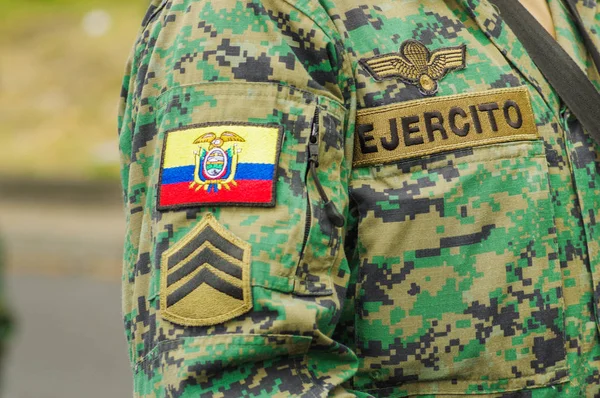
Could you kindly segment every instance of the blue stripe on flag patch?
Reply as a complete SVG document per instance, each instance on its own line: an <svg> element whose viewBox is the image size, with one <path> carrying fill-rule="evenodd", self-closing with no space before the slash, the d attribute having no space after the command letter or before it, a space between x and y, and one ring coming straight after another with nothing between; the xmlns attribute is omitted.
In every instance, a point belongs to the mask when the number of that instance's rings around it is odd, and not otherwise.
<svg viewBox="0 0 600 398"><path fill-rule="evenodd" d="M238 180L272 180L274 173L274 164L243 163L239 163L237 167L235 179ZM165 168L162 172L162 184L173 184L193 181L195 166L181 166L183 167Z"/></svg>

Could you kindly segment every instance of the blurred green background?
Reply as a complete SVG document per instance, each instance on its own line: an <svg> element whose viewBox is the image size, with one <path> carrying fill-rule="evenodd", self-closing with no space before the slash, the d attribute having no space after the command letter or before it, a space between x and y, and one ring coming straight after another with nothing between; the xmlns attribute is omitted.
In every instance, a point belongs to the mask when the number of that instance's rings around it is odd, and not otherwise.
<svg viewBox="0 0 600 398"><path fill-rule="evenodd" d="M120 312L120 278L124 221L118 177L117 116L121 78L140 23L148 5L148 0L0 0L0 164L0 236L4 243L2 291L15 321L4 362L0 396L6 398L131 397L131 378Z"/></svg>
<svg viewBox="0 0 600 398"><path fill-rule="evenodd" d="M27 178L112 179L117 178L116 125L116 111L121 79L127 57L148 1L99 0L0 0L0 46L2 53L0 60L0 118L2 125L0 132L0 170L11 175Z"/></svg>

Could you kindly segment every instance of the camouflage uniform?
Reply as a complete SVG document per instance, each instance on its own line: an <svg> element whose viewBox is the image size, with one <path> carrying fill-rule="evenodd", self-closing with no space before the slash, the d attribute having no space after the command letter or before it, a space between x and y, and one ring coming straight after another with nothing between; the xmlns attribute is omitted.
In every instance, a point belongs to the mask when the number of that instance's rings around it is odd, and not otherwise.
<svg viewBox="0 0 600 398"><path fill-rule="evenodd" d="M600 350L598 312L600 289L600 149L579 127L488 0L309 1L267 0L155 0L149 10L125 76L120 122L122 177L128 222L123 279L123 308L137 397L449 396L469 394L498 397L600 397ZM549 0L560 43L600 88L600 79L589 59L579 33L559 0ZM600 46L600 7L595 0L580 0L577 5L595 45Z"/></svg>

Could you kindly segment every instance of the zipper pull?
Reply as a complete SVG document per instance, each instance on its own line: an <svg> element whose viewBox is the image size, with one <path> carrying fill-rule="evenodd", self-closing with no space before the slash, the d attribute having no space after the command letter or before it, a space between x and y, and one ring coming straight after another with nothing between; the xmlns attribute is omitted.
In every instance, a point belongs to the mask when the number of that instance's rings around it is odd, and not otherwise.
<svg viewBox="0 0 600 398"><path fill-rule="evenodd" d="M569 108L565 105L564 104L562 108L560 111L560 116L561 114L560 120L563 130L568 134L572 127L574 122L576 122L576 119L572 118L572 115Z"/></svg>
<svg viewBox="0 0 600 398"><path fill-rule="evenodd" d="M319 151L318 134L319 136L319 113L318 102L317 105L311 129L311 133L309 139L308 149L309 161L309 168L316 187L322 200L324 203L325 214L333 225L340 228L344 226L345 220L342 214L338 210L334 203L329 200L318 177L316 169L319 165L318 157Z"/></svg>
<svg viewBox="0 0 600 398"><path fill-rule="evenodd" d="M316 108L311 128L311 132L310 134L308 147L309 159L309 164L313 162L317 168L319 166L318 159L318 146L319 124L319 113L318 102Z"/></svg>
<svg viewBox="0 0 600 398"><path fill-rule="evenodd" d="M344 226L345 222L345 218L338 210L334 203L330 201L325 192L317 176L315 164L311 162L310 170L314 180L316 186L318 191L321 198L324 203L325 212L328 218L333 225L340 228Z"/></svg>

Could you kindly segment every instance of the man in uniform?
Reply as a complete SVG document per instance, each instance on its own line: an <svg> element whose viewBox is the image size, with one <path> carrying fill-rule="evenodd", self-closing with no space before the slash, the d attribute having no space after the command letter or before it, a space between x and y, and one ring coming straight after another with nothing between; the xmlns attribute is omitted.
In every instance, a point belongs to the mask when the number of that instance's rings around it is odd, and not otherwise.
<svg viewBox="0 0 600 398"><path fill-rule="evenodd" d="M573 115L541 73L494 5L487 0L310 1L268 0L154 0L146 17L125 77L119 129L127 225L123 281L123 310L137 397L379 397L390 396L591 397L600 394L599 296L600 292L600 159L597 144L577 124ZM600 80L580 32L563 0L524 2L598 88ZM600 46L600 6L595 1L575 2L585 30L596 47Z"/></svg>

